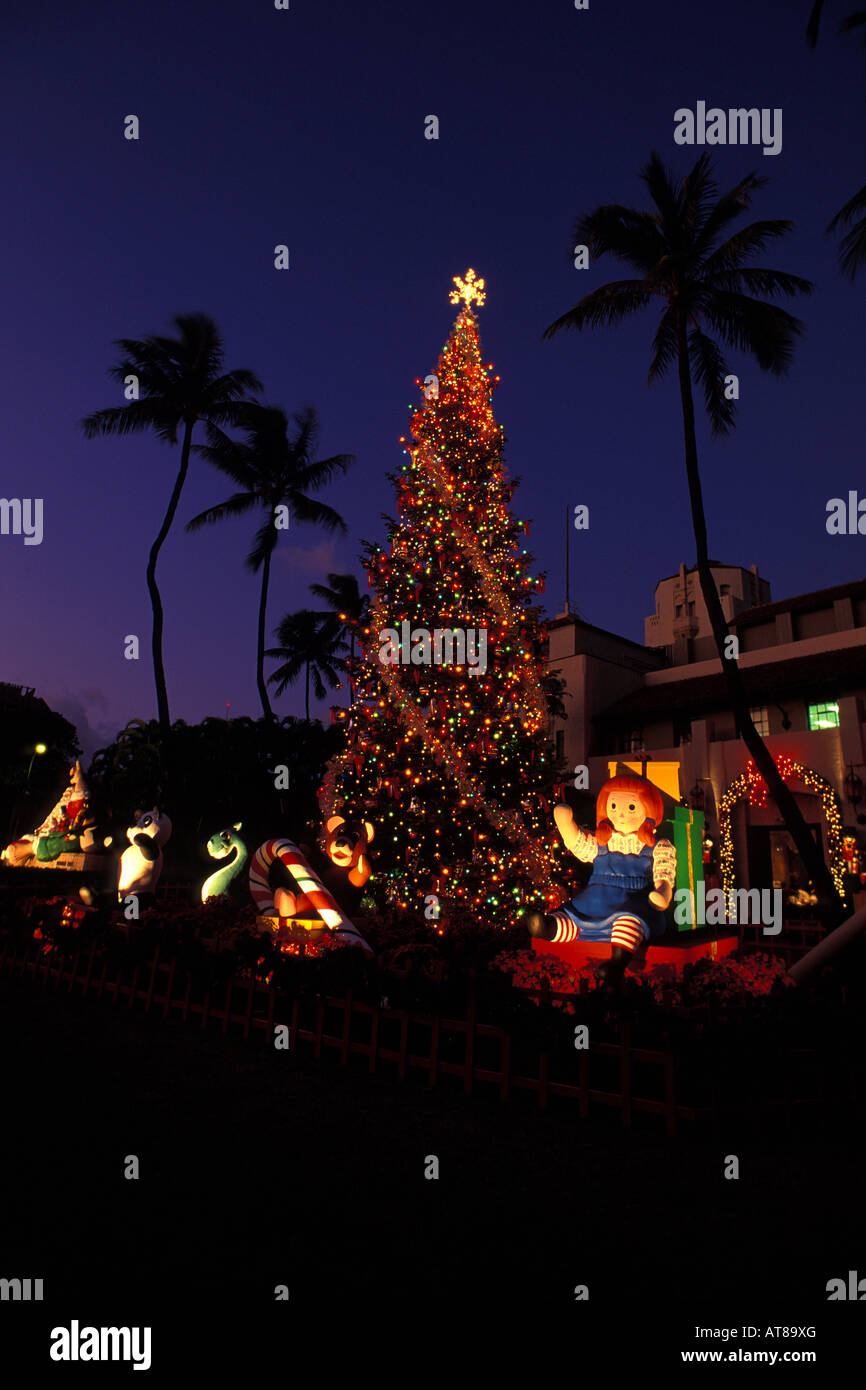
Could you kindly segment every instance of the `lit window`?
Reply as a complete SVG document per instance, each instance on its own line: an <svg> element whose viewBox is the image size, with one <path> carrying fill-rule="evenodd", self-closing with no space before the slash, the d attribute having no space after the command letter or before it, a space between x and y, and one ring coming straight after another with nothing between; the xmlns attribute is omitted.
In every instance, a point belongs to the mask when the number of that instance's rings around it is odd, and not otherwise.
<svg viewBox="0 0 866 1390"><path fill-rule="evenodd" d="M770 731L769 726L768 711L767 707L754 707L750 709L750 714L756 730L761 737L767 737Z"/></svg>
<svg viewBox="0 0 866 1390"><path fill-rule="evenodd" d="M808 722L810 730L817 730L840 727L839 707L837 702L825 702L827 703L809 704L808 709Z"/></svg>

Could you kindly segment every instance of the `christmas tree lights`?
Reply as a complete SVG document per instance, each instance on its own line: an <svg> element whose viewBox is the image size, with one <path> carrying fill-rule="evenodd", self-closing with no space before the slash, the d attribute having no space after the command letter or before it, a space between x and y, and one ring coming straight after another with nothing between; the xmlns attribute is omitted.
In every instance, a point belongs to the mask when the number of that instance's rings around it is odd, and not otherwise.
<svg viewBox="0 0 866 1390"><path fill-rule="evenodd" d="M371 816L381 828L374 876L391 902L421 910L428 894L441 896L445 921L448 903L508 925L528 898L553 903L563 895L556 883L548 804L556 770L547 733L548 686L535 599L544 582L530 574L531 556L518 542L528 528L509 511L515 486L504 471L502 430L494 418L491 400L498 379L482 360L474 306L485 302L485 285L472 270L455 279L451 302L462 306L436 368L435 389L418 378L421 401L412 407L410 438L401 438L406 460L391 480L397 496L397 518L385 518L389 545L366 544L364 560L373 594L369 624L353 675L354 700L350 709L334 712L347 726L347 749L330 767L319 795L324 812ZM485 634L485 666L419 660L423 635L438 631ZM396 659L382 659L382 633L397 634Z"/></svg>

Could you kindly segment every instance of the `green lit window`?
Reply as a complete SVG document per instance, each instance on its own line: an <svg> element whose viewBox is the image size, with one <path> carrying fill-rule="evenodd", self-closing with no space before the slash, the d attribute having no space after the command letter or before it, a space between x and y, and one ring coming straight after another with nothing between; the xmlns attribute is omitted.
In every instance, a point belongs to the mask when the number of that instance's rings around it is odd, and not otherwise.
<svg viewBox="0 0 866 1390"><path fill-rule="evenodd" d="M840 723L838 702L827 702L829 703L809 704L808 709L808 722L810 730L816 730L832 728L838 728Z"/></svg>
<svg viewBox="0 0 866 1390"><path fill-rule="evenodd" d="M765 737L769 736L769 723L767 707L752 707L750 712L756 731L761 737Z"/></svg>

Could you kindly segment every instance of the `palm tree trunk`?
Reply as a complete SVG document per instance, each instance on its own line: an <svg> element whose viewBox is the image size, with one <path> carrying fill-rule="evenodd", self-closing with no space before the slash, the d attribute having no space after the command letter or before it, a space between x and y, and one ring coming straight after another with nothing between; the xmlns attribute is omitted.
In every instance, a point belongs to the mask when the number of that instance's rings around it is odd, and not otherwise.
<svg viewBox="0 0 866 1390"><path fill-rule="evenodd" d="M683 317L678 317L678 367L684 426L685 458L700 583L727 687L728 697L736 718L737 728L784 821L830 920L838 920L842 907L819 845L815 841L796 802L795 798L783 779L769 750L754 725L736 659L726 657L725 648L729 633L709 561L707 532L698 464L694 408L688 353L686 327Z"/></svg>
<svg viewBox="0 0 866 1390"><path fill-rule="evenodd" d="M265 719L273 720L274 716L269 700L264 677L264 664L266 621L266 614L271 558L270 549L264 556L258 618L256 679L258 691Z"/></svg>
<svg viewBox="0 0 866 1390"><path fill-rule="evenodd" d="M350 663L347 681L348 689L348 706L351 707L354 693L354 666L355 644L355 627L353 622L350 632Z"/></svg>
<svg viewBox="0 0 866 1390"><path fill-rule="evenodd" d="M305 697L306 719L308 723L310 720L309 690L310 674L310 661L308 660L306 664L305 673Z"/></svg>
<svg viewBox="0 0 866 1390"><path fill-rule="evenodd" d="M153 614L152 637L152 655L157 701L158 716L161 734L166 738L170 733L171 725L162 650L164 617L160 593L156 581L156 566L159 555L174 518L189 466L193 421L185 421L180 465L168 507L159 532L150 550L146 574L147 583Z"/></svg>

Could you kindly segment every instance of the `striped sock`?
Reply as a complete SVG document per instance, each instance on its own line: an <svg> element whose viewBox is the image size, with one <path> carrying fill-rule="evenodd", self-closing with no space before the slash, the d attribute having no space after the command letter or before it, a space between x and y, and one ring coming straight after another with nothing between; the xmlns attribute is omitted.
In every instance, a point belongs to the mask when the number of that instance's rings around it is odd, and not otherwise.
<svg viewBox="0 0 866 1390"><path fill-rule="evenodd" d="M570 942L576 940L579 934L579 929L567 913L556 911L550 914L558 926L555 935L550 939L554 942Z"/></svg>
<svg viewBox="0 0 866 1390"><path fill-rule="evenodd" d="M624 915L617 918L613 924L611 935L611 944L625 948L628 952L633 952L643 939L643 928L638 919L632 916Z"/></svg>

